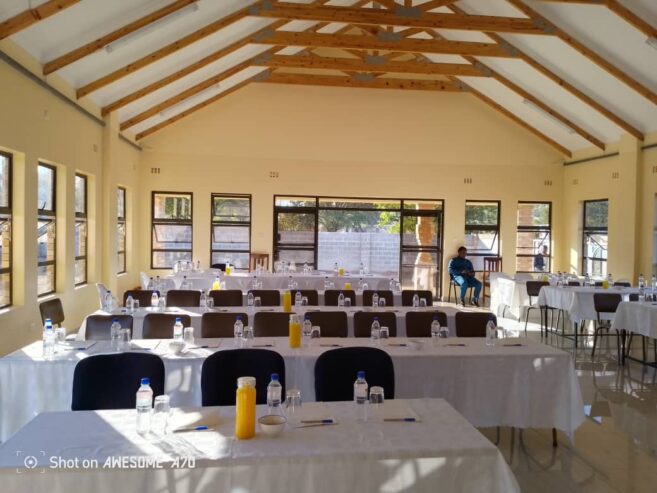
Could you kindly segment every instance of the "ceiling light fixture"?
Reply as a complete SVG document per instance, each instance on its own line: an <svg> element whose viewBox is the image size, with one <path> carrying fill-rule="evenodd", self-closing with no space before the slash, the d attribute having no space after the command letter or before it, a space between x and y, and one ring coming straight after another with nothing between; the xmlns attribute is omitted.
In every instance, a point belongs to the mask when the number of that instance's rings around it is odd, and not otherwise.
<svg viewBox="0 0 657 493"><path fill-rule="evenodd" d="M197 3L193 3L162 18L109 44L104 47L104 48L107 53L111 53L134 40L143 36L155 30L169 24L183 16L199 10L199 6Z"/></svg>
<svg viewBox="0 0 657 493"><path fill-rule="evenodd" d="M574 134L576 133L574 129L564 123L560 120L537 105L532 101L528 99L524 99L522 103L532 108L536 112L541 114L542 116L561 128L565 131L570 134Z"/></svg>
<svg viewBox="0 0 657 493"><path fill-rule="evenodd" d="M646 39L646 44L657 50L657 36L651 36Z"/></svg>

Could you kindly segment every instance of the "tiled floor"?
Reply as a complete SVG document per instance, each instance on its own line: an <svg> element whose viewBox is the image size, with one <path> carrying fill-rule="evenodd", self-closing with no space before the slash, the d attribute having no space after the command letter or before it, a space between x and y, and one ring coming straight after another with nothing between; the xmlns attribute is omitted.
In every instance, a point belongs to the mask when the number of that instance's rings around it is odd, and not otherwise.
<svg viewBox="0 0 657 493"><path fill-rule="evenodd" d="M564 349L572 354L581 385L587 419L577 431L573 444L559 432L559 447L553 449L550 430L528 430L521 432L503 428L499 447L517 477L523 492L593 492L597 493L614 492L657 492L657 369L631 361L619 368L616 357L615 337L603 338L601 349L596 350L595 360L591 359L592 337L586 338L585 347L574 348L571 340L551 334L547 339L547 343ZM539 325L530 323L528 337L540 339ZM500 324L507 328L525 326L509 319L500 319ZM641 344L637 337L633 354L641 358ZM483 433L493 441L496 435L494 429L483 429ZM652 341L648 351L649 360L654 361Z"/></svg>

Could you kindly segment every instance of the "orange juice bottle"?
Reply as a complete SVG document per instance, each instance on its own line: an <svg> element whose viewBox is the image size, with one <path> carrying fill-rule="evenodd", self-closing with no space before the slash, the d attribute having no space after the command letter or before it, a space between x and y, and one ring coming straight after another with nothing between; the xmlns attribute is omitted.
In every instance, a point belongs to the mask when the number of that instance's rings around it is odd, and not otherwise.
<svg viewBox="0 0 657 493"><path fill-rule="evenodd" d="M284 312L289 313L291 312L292 302L291 292L286 290L283 294L283 306Z"/></svg>
<svg viewBox="0 0 657 493"><path fill-rule="evenodd" d="M255 435L256 403L256 388L255 390L256 380L254 377L241 377L237 379L238 388L236 394L236 406L235 437L238 439L252 439Z"/></svg>
<svg viewBox="0 0 657 493"><path fill-rule="evenodd" d="M351 290L352 288L351 289L351 284L350 282L346 282L344 286L344 290Z"/></svg>
<svg viewBox="0 0 657 493"><path fill-rule="evenodd" d="M221 287L220 280L219 276L217 275L212 285L212 290L220 290Z"/></svg>
<svg viewBox="0 0 657 493"><path fill-rule="evenodd" d="M290 315L289 328L289 348L301 348L301 326L298 318L296 314Z"/></svg>
<svg viewBox="0 0 657 493"><path fill-rule="evenodd" d="M338 269L338 276L344 276L345 271L342 267Z"/></svg>

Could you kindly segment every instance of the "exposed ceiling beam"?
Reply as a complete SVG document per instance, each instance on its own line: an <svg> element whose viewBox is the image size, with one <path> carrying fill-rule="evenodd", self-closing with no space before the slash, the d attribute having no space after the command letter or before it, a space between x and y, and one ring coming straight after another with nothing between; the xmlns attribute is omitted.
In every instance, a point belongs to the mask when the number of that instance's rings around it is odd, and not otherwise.
<svg viewBox="0 0 657 493"><path fill-rule="evenodd" d="M26 10L0 23L0 40L4 39L39 22L40 21L58 13L67 8L78 3L81 0L49 0L34 8Z"/></svg>
<svg viewBox="0 0 657 493"><path fill-rule="evenodd" d="M511 44L498 34L490 32L485 32L491 39L505 48L543 75L551 80L597 111L611 121L635 137L640 140L644 140L645 136L641 131L608 109L584 92L560 77L555 73L515 46ZM465 14L465 12L456 6L451 6L450 9L458 13Z"/></svg>
<svg viewBox="0 0 657 493"><path fill-rule="evenodd" d="M427 11L446 6L450 5L454 3L459 0L431 0L417 6L419 8L424 11Z"/></svg>
<svg viewBox="0 0 657 493"><path fill-rule="evenodd" d="M578 4L593 5L602 5L604 2L604 0L540 0L544 2L561 3Z"/></svg>
<svg viewBox="0 0 657 493"><path fill-rule="evenodd" d="M610 10L644 34L648 37L657 37L657 28L648 23L642 18L616 0L604 0L604 5Z"/></svg>
<svg viewBox="0 0 657 493"><path fill-rule="evenodd" d="M657 94L642 84L637 81L622 70L618 68L574 38L520 0L506 0L511 4L526 15L539 22L545 27L546 31L558 37L563 41L581 54L618 79L650 101L657 105Z"/></svg>
<svg viewBox="0 0 657 493"><path fill-rule="evenodd" d="M102 49L111 43L143 28L199 0L177 0L172 3L164 7L138 19L108 34L102 36L90 42L56 58L44 64L43 69L43 74L47 75L73 63L93 53Z"/></svg>
<svg viewBox="0 0 657 493"><path fill-rule="evenodd" d="M395 33L380 32L377 37L344 34L340 35L292 32L278 32L271 30L265 34L261 35L256 42L261 44L280 45L303 46L314 48L322 47L344 49L393 51L400 52L467 55L510 58L514 57L495 44L490 43L455 41L409 39L403 38Z"/></svg>
<svg viewBox="0 0 657 493"><path fill-rule="evenodd" d="M379 73L395 73L418 74L477 76L482 76L479 70L470 64L401 62L386 62L381 56L369 56L362 60L347 58L272 55L267 54L256 57L254 65L275 68L324 69L331 70Z"/></svg>
<svg viewBox="0 0 657 493"><path fill-rule="evenodd" d="M545 34L543 28L531 19L512 17L482 16L465 16L453 14L427 13L416 7L409 8L400 5L393 13L389 10L330 6L310 6L297 4L269 3L262 3L249 9L249 15L270 18L293 20L306 20L347 23L357 25L412 27L466 30L504 32L520 34Z"/></svg>
<svg viewBox="0 0 657 493"><path fill-rule="evenodd" d="M217 101L242 88L258 78L263 77L263 73L255 75L208 99L188 109L141 132L136 135L136 140L140 140L147 136L180 120L199 110L208 106Z"/></svg>
<svg viewBox="0 0 657 493"><path fill-rule="evenodd" d="M242 8L197 30L192 33L169 44L137 60L108 74L77 89L76 93L78 98L83 97L159 60L180 50L226 27L246 17L250 9L262 2L257 2L256 4Z"/></svg>
<svg viewBox="0 0 657 493"><path fill-rule="evenodd" d="M448 81L375 77L370 74L361 74L358 76L343 76L285 73L277 72L258 80L258 82L267 83L302 85L331 86L329 87L358 87L363 88L417 90L457 92L461 90L458 86Z"/></svg>

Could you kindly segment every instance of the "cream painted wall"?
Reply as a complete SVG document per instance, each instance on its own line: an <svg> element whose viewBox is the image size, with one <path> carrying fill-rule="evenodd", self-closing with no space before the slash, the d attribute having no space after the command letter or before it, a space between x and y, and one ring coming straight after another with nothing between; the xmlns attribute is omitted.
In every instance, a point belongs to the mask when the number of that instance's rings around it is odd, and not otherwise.
<svg viewBox="0 0 657 493"><path fill-rule="evenodd" d="M502 200L502 251L507 272L515 269L515 237L517 202L524 200L552 201L555 233L560 229L562 186L562 157L530 134L469 95L419 92L284 86L263 84L250 86L152 136L145 141L142 163L142 202L140 221L150 225L150 192L156 190L194 192L194 257L207 267L210 255L210 193L253 193L252 250L272 253L273 195L278 194L300 194L445 199L445 255L450 257L463 242L465 199ZM150 229L141 227L140 265L150 267ZM279 178L269 179L269 171L279 171ZM150 174L151 168L160 168L159 174ZM464 184L465 178L472 178L472 184Z"/></svg>
<svg viewBox="0 0 657 493"><path fill-rule="evenodd" d="M103 276L104 262L102 234L103 225L109 228L112 223L101 221L104 209L103 186L115 187L115 183L103 179L103 167L112 166L119 170L121 179L116 182L130 186L134 197L137 186L139 152L124 142L118 142L116 156L111 162L103 162L103 127L8 65L0 62L0 106L2 110L0 121L0 148L13 154L14 159L13 202L13 306L0 311L0 355L41 337L41 327L36 290L37 268L36 264L37 244L37 163L41 160L57 165L58 228L57 233L57 288L54 296L61 298L64 306L67 328L76 329L85 315L99 305L95 282L111 283L116 276ZM74 287L74 217L73 186L76 171L89 176L89 246L88 285ZM138 283L138 272L133 266L132 272L121 278L120 288Z"/></svg>

